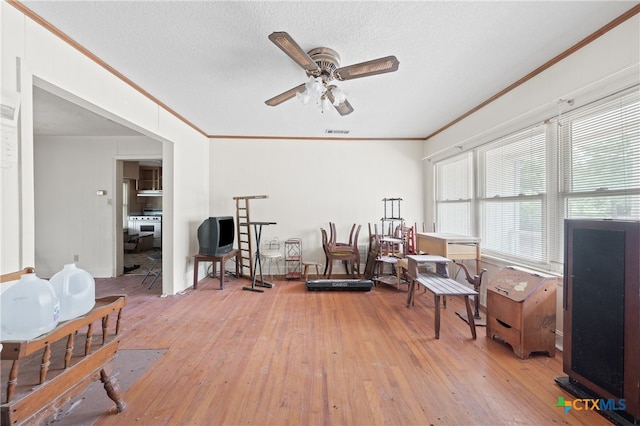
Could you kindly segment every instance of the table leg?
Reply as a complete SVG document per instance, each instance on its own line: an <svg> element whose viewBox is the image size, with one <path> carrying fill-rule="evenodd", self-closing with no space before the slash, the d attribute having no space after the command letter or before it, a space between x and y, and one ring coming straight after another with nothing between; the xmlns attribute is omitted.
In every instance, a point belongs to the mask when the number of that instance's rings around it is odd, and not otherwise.
<svg viewBox="0 0 640 426"><path fill-rule="evenodd" d="M260 249L261 239L262 225L254 225L254 231L256 235L256 241L257 246L256 253L256 257L254 263L254 267L252 279L252 283L251 287L243 287L243 290L248 290L258 292L264 292L263 290L255 288L256 285L262 287L270 288L274 286L269 283L264 282L262 267L260 256ZM257 283L257 272L258 268L260 271L260 281L261 282Z"/></svg>
<svg viewBox="0 0 640 426"><path fill-rule="evenodd" d="M241 258L240 251L238 248L238 250L235 257L235 276L236 278L240 278L240 266Z"/></svg>
<svg viewBox="0 0 640 426"><path fill-rule="evenodd" d="M198 267L199 261L197 257L194 260L194 273L193 286L194 290L197 289L198 277Z"/></svg>
<svg viewBox="0 0 640 426"><path fill-rule="evenodd" d="M440 295L434 295L435 305L435 335L436 339L439 339L440 323Z"/></svg>
<svg viewBox="0 0 640 426"><path fill-rule="evenodd" d="M466 306L467 314L469 324L472 336L474 340L478 337L476 335L475 322L474 317L472 313L471 302L470 304L469 296L464 296Z"/></svg>
<svg viewBox="0 0 640 426"><path fill-rule="evenodd" d="M225 265L225 258L223 255L222 258L220 260L220 288L221 290L224 289L224 285Z"/></svg>
<svg viewBox="0 0 640 426"><path fill-rule="evenodd" d="M414 296L415 280L411 279L410 278L410 282L408 292L407 301L406 305L408 308L414 304Z"/></svg>
<svg viewBox="0 0 640 426"><path fill-rule="evenodd" d="M122 412L126 407L126 402L122 399L120 387L116 377L112 374L110 369L108 369L104 368L100 370L100 378L103 384L107 394L110 399L116 403L116 409L118 413Z"/></svg>

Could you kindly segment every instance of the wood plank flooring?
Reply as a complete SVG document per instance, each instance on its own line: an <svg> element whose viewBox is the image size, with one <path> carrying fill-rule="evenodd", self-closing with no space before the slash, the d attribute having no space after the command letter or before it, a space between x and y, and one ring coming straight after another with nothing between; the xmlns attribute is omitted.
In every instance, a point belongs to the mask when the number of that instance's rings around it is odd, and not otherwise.
<svg viewBox="0 0 640 426"><path fill-rule="evenodd" d="M524 360L517 358L506 344L487 339L485 328L478 328L478 339L473 341L467 324L454 313L465 308L458 298L450 298L442 312L440 339L435 340L433 296L417 292L414 308L405 307L407 293L382 284L369 292L307 292L303 281L276 281L275 287L260 293L241 290L250 280L229 278L221 291L217 279L203 279L196 290L189 289L183 294L159 298L160 282L148 291L138 276L96 280L97 295L126 293L130 296L125 312L121 349L166 349L165 353L123 394L128 408L120 414L106 413L95 424L100 425L512 425L609 425L609 421L594 411L563 410L555 405L560 395L568 400L576 399L554 383L555 377L563 375L560 351L552 358L543 355Z"/></svg>

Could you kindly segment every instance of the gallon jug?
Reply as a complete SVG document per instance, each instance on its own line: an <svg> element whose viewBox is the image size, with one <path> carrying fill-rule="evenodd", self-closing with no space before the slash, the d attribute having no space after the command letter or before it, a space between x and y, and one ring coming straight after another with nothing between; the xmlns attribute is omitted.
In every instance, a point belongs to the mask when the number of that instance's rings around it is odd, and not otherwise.
<svg viewBox="0 0 640 426"><path fill-rule="evenodd" d="M63 269L52 276L49 281L51 284L55 293L60 301L60 321L65 321L85 314L91 310L95 304L95 281L91 274L84 270L76 267L74 263L64 265Z"/></svg>
<svg viewBox="0 0 640 426"><path fill-rule="evenodd" d="M59 301L50 283L38 277L34 273L23 275L19 281L0 295L0 340L30 340L54 329L59 321Z"/></svg>

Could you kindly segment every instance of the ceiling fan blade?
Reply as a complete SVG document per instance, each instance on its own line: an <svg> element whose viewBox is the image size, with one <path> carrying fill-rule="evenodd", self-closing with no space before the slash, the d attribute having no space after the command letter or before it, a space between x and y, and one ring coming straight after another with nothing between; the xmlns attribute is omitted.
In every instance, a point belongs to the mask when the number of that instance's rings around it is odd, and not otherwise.
<svg viewBox="0 0 640 426"><path fill-rule="evenodd" d="M395 56L388 56L382 58L343 67L337 69L334 73L337 79L342 81L380 74L391 72L398 70L399 62Z"/></svg>
<svg viewBox="0 0 640 426"><path fill-rule="evenodd" d="M305 88L305 83L288 90L264 102L270 106L275 106L280 104L294 97L298 92L302 92Z"/></svg>
<svg viewBox="0 0 640 426"><path fill-rule="evenodd" d="M320 70L317 64L313 60L295 41L287 32L274 32L267 37L282 50L301 67L310 72L319 72Z"/></svg>
<svg viewBox="0 0 640 426"><path fill-rule="evenodd" d="M341 116L344 116L349 114L353 112L354 110L350 103L349 104L348 100L344 100L343 102L336 106L334 106L335 108Z"/></svg>
<svg viewBox="0 0 640 426"><path fill-rule="evenodd" d="M350 103L349 104L348 100L344 99L342 102L337 105L334 105L335 109L337 110L340 115L344 116L349 114L353 112L354 110ZM329 101L333 104L334 104L335 100L332 90L327 90L326 95Z"/></svg>

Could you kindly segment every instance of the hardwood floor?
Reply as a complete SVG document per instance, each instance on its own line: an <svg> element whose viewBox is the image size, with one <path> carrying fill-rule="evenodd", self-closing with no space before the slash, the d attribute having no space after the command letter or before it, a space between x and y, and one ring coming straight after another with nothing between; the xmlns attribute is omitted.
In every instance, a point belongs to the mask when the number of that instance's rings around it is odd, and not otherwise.
<svg viewBox="0 0 640 426"><path fill-rule="evenodd" d="M464 307L456 298L448 299L442 314L440 340L434 339L432 295L417 293L414 308L405 307L407 293L382 284L369 292L307 292L303 281L277 281L275 287L262 293L243 291L249 280L227 278L224 290L218 290L218 279L203 279L195 291L191 289L180 295L159 297L161 283L148 290L140 284L140 277L95 280L98 296L125 292L130 296L125 311L121 349L163 349L167 351L123 394L128 408L120 414L104 414L96 425L283 425L501 425L510 424L533 425L605 425L611 423L594 411L563 410L554 406L560 396L568 400L576 399L553 382L562 372L561 352L552 358L543 355L524 360L517 358L507 345L486 338L485 328L478 328L478 339L472 341L468 325L454 313Z"/></svg>

